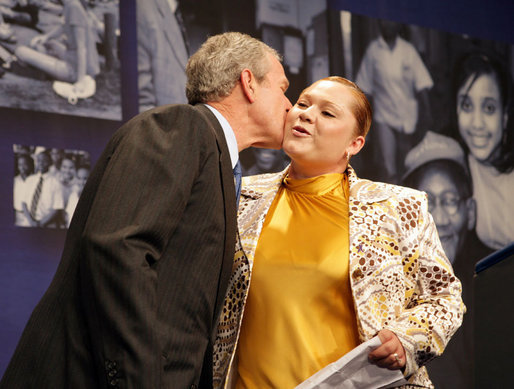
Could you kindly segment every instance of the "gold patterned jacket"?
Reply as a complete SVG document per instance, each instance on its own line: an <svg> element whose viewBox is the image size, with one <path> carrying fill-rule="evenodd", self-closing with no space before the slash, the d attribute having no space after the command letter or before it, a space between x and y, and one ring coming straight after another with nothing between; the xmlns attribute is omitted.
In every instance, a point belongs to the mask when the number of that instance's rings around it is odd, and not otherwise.
<svg viewBox="0 0 514 389"><path fill-rule="evenodd" d="M373 338L381 329L388 328L397 335L405 349L407 358L404 374L408 379L409 387L433 388L423 364L441 354L450 338L461 324L465 308L461 298L461 285L444 253L432 218L427 209L426 195L422 192L409 188L359 179L350 166L348 172L350 191L349 207L350 253L350 278L360 339L363 342ZM238 216L239 238L237 242L233 271L220 320L214 350L214 387L230 387L228 377L234 373L234 359L242 316L250 284L252 266L257 243L266 215L287 172L287 168L282 172L248 177L244 178Z"/></svg>

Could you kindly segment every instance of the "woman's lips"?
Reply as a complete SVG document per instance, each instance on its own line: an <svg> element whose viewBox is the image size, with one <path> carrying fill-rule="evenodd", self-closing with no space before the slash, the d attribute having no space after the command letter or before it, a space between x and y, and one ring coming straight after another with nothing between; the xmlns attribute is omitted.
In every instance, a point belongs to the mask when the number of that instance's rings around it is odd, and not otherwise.
<svg viewBox="0 0 514 389"><path fill-rule="evenodd" d="M294 126L292 129L292 133L297 136L310 136L310 133L304 128L300 126Z"/></svg>
<svg viewBox="0 0 514 389"><path fill-rule="evenodd" d="M468 133L470 139L473 146L478 148L482 148L487 146L491 137L487 134L481 133Z"/></svg>

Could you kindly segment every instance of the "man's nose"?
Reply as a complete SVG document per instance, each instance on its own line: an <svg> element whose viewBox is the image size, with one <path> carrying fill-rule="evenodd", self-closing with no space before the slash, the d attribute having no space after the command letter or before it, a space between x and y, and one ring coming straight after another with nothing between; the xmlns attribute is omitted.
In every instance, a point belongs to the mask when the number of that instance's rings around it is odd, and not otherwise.
<svg viewBox="0 0 514 389"><path fill-rule="evenodd" d="M437 227L442 226L446 226L449 222L449 218L446 210L440 204L436 204L432 210L431 212L435 223Z"/></svg>

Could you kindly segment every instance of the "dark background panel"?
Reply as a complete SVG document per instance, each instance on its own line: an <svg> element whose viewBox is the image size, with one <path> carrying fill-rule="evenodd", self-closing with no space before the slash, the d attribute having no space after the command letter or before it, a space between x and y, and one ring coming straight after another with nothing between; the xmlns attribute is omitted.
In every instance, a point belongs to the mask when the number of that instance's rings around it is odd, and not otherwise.
<svg viewBox="0 0 514 389"><path fill-rule="evenodd" d="M335 10L345 10L358 14L387 19L404 23L428 27L459 34L469 34L480 38L508 42L514 42L514 28L511 17L514 13L514 2L510 0L491 0L486 2L481 0L454 0L450 1L440 0L418 0L414 1L404 0L368 0L364 1L348 0L328 0L328 7Z"/></svg>

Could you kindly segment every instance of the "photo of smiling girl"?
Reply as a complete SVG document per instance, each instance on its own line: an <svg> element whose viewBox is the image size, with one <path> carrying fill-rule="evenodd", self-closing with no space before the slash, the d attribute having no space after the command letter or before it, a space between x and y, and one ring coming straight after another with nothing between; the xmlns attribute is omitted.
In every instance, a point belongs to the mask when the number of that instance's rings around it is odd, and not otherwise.
<svg viewBox="0 0 514 389"><path fill-rule="evenodd" d="M458 131L458 136L466 152L473 183L474 198L477 204L477 234L484 244L494 249L499 249L514 241L514 209L510 199L514 189L514 133L509 115L511 107L511 81L501 63L491 56L483 53L472 53L465 56L459 61L455 69L454 91L455 105L455 127Z"/></svg>

